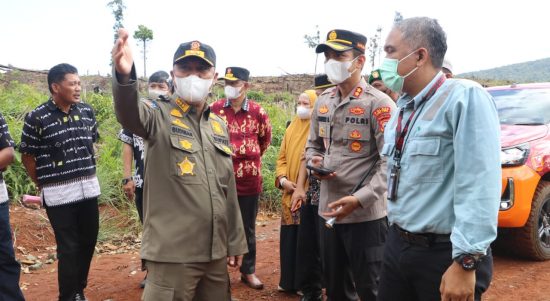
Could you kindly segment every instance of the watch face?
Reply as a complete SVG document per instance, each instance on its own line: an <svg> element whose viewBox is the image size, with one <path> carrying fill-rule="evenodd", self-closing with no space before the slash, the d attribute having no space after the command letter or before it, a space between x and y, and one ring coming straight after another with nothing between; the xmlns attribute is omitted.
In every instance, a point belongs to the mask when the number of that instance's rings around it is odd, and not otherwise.
<svg viewBox="0 0 550 301"><path fill-rule="evenodd" d="M476 259L472 256L467 255L462 258L462 265L464 269L468 270L472 270L476 268Z"/></svg>

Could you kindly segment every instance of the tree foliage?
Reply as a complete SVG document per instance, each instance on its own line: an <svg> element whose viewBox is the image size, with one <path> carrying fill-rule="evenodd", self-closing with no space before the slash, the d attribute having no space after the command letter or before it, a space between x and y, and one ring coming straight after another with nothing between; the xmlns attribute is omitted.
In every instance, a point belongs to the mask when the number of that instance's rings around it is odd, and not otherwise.
<svg viewBox="0 0 550 301"><path fill-rule="evenodd" d="M152 40L153 38L153 31L145 26L143 25L138 25L138 30L135 31L133 37L137 40L141 42L143 47L143 51L144 73L144 77L146 77L146 60L147 42Z"/></svg>
<svg viewBox="0 0 550 301"><path fill-rule="evenodd" d="M497 85L511 83L549 82L550 82L550 58L546 58L533 61L525 62L489 69L465 73L457 75L457 77L472 79L487 85Z"/></svg>
<svg viewBox="0 0 550 301"><path fill-rule="evenodd" d="M401 13L397 11L395 11L394 20L394 24L397 23L401 22L403 19L403 17Z"/></svg>
<svg viewBox="0 0 550 301"><path fill-rule="evenodd" d="M106 5L112 9L113 16L115 17L115 23L113 26L114 34L114 38L115 42L118 37L118 29L119 29L124 27L122 21L123 23L124 16L123 14L126 7L123 2L123 0L112 0Z"/></svg>
<svg viewBox="0 0 550 301"><path fill-rule="evenodd" d="M369 60L371 64L371 70L374 69L375 64L377 55L379 58L380 54L380 43L381 37L382 27L378 26L376 30L376 34L370 38L368 50L369 54Z"/></svg>
<svg viewBox="0 0 550 301"><path fill-rule="evenodd" d="M305 43L309 46L307 47L315 49L320 42L320 34L319 27L320 26L316 25L316 32L312 35L305 34L304 37ZM318 54L316 54L316 58L314 71L315 75L317 73L316 70L317 66Z"/></svg>

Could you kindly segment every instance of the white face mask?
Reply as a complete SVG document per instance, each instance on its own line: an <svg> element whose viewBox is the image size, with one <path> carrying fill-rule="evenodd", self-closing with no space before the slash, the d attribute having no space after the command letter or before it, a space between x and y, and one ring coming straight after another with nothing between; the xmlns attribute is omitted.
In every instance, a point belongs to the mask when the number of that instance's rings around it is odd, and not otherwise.
<svg viewBox="0 0 550 301"><path fill-rule="evenodd" d="M329 80L330 81L335 84L339 84L343 82L351 76L357 69L352 72L348 71L352 64L357 58L353 59L355 60L341 62L333 59L329 59L325 64L325 72Z"/></svg>
<svg viewBox="0 0 550 301"><path fill-rule="evenodd" d="M310 119L311 115L311 110L309 107L299 106L298 105L296 112L297 116L301 119Z"/></svg>
<svg viewBox="0 0 550 301"><path fill-rule="evenodd" d="M169 92L165 91L156 89L148 89L148 94L151 99L156 99L160 97L161 96L167 96L167 93Z"/></svg>
<svg viewBox="0 0 550 301"><path fill-rule="evenodd" d="M209 94L213 79L202 79L195 75L191 75L183 78L177 77L175 78L176 90L175 89L176 94L189 104L198 104L206 101L206 98Z"/></svg>
<svg viewBox="0 0 550 301"><path fill-rule="evenodd" d="M225 86L224 91L227 99L236 99L240 96L241 88L243 87L239 87Z"/></svg>

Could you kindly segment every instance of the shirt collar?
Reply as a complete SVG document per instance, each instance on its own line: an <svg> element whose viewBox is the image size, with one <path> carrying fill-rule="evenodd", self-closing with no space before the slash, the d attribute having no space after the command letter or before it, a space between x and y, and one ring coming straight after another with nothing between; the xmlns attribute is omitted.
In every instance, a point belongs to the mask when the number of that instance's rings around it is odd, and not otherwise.
<svg viewBox="0 0 550 301"><path fill-rule="evenodd" d="M249 109L249 102L247 97L246 96L241 106L241 109L244 111L248 111ZM231 101L228 99L226 99L224 104L223 107L226 108L227 108L231 106Z"/></svg>
<svg viewBox="0 0 550 301"><path fill-rule="evenodd" d="M418 108L422 101L422 100L436 83L438 80L443 74L440 70L427 85L413 98L414 104L414 109ZM409 99L410 101L410 96Z"/></svg>
<svg viewBox="0 0 550 301"><path fill-rule="evenodd" d="M52 97L50 97L46 105L49 110L52 111L58 110L61 111L61 110L56 104ZM69 111L73 110L76 104L75 105L74 103L70 105Z"/></svg>

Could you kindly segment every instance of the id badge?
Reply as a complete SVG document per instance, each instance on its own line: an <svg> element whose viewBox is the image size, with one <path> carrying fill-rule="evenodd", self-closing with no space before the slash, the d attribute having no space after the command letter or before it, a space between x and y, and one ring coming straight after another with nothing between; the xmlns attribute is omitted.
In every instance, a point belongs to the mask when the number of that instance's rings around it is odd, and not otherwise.
<svg viewBox="0 0 550 301"><path fill-rule="evenodd" d="M391 169L388 184L388 191L387 196L388 194L388 200L392 201L396 201L397 197L397 193L399 178L400 169L398 166L394 165Z"/></svg>

